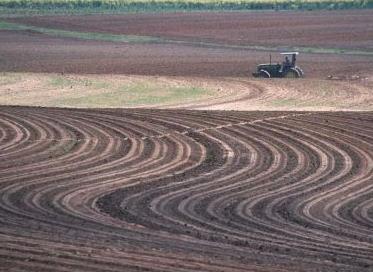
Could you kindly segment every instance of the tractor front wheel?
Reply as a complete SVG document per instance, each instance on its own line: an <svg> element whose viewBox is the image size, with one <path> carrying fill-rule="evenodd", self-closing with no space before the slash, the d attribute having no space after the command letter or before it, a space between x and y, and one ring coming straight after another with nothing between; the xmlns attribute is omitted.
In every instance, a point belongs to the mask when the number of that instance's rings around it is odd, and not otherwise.
<svg viewBox="0 0 373 272"><path fill-rule="evenodd" d="M300 77L304 77L304 73L302 69L300 67L296 66L295 65L294 69L297 70L300 75Z"/></svg>

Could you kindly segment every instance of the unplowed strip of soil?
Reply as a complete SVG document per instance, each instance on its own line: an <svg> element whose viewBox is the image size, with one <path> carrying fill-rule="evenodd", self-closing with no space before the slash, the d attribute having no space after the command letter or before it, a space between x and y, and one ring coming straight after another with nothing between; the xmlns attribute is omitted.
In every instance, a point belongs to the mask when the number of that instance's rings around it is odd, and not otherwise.
<svg viewBox="0 0 373 272"><path fill-rule="evenodd" d="M371 271L373 266L373 200L373 113L244 112L126 109L128 110L106 109L95 110L19 107L4 107L0 107L0 262L2 271L290 271Z"/></svg>
<svg viewBox="0 0 373 272"><path fill-rule="evenodd" d="M190 77L111 75L42 74L38 73L4 73L0 78L0 105L13 105L55 107L86 108L139 108L220 110L307 111L366 111L373 110L373 77L340 80L306 79L299 80L289 79L278 79L274 80L239 78L212 78Z"/></svg>

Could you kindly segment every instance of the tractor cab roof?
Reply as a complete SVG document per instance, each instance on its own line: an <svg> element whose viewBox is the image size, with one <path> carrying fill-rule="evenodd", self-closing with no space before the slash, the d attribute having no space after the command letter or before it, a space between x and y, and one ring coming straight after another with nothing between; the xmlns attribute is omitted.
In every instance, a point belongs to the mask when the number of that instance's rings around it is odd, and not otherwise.
<svg viewBox="0 0 373 272"><path fill-rule="evenodd" d="M279 54L283 55L297 55L300 53L298 52L283 52Z"/></svg>

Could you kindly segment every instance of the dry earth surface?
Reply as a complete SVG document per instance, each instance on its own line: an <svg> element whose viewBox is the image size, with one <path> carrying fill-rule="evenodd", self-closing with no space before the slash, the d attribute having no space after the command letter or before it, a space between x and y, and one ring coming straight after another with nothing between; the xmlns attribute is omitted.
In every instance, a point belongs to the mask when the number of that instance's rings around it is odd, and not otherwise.
<svg viewBox="0 0 373 272"><path fill-rule="evenodd" d="M2 271L266 271L360 271L372 271L373 189L373 117L372 113L238 112L128 109L124 110L97 110L14 107L2 106L0 110L0 262Z"/></svg>
<svg viewBox="0 0 373 272"><path fill-rule="evenodd" d="M46 27L87 32L92 32L165 37L177 40L184 40L205 41L239 45L295 46L360 49L368 49L373 50L373 10L349 10L347 11L276 12L214 12L170 13L110 15L64 16L51 16L31 17L8 19L8 21Z"/></svg>
<svg viewBox="0 0 373 272"><path fill-rule="evenodd" d="M182 43L120 43L55 37L31 31L0 30L0 134L0 271L185 271L340 272L370 272L373 268L373 144L372 79L373 11L314 12L214 13L150 14L144 15L35 17L6 19L18 23L78 31L159 36ZM306 46L364 51L366 55L338 54L301 54L298 60L308 77L301 80L254 80L248 76L258 62L266 62L269 52L248 50L235 45ZM50 106L98 107L107 109L63 109ZM3 106L11 104L46 106L50 107ZM108 109L123 106L134 109Z"/></svg>
<svg viewBox="0 0 373 272"><path fill-rule="evenodd" d="M196 13L112 15L33 17L6 19L7 21L37 26L79 31L116 34L147 35L176 40L181 43L142 43L138 44L97 41L85 41L71 38L53 37L31 31L18 31L0 30L0 71L54 72L108 74L167 75L208 77L213 76L226 76L235 77L250 76L256 65L268 61L270 53L234 47L235 45L309 47L338 49L343 48L370 52L370 55L318 54L303 54L297 59L309 78L324 78L328 75L344 76L373 74L373 10L368 10L355 11L320 12L269 12L247 13L240 12L214 13ZM274 52L273 59L280 62L279 57ZM213 43L213 46L205 43Z"/></svg>
<svg viewBox="0 0 373 272"><path fill-rule="evenodd" d="M320 111L373 110L373 77L345 80L306 79L298 80L285 79L267 80L256 80L245 78L230 78L226 77L214 78L163 76L99 75L21 73L1 73L0 78L0 105L7 105L46 106L51 107L103 108L167 108L233 110L295 110Z"/></svg>

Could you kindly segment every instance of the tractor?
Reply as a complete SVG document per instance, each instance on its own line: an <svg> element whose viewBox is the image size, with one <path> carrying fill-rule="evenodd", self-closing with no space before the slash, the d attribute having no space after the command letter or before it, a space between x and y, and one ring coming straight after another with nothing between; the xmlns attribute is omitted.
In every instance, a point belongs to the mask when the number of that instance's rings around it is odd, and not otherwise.
<svg viewBox="0 0 373 272"><path fill-rule="evenodd" d="M272 65L271 54L270 57L270 64L261 64L257 66L257 70L253 74L254 77L269 78L275 77L276 78L299 78L304 76L302 69L296 65L296 56L300 53L296 52L285 52L280 54L285 56L285 59L282 64L276 63ZM291 56L291 61L289 60L289 56Z"/></svg>

